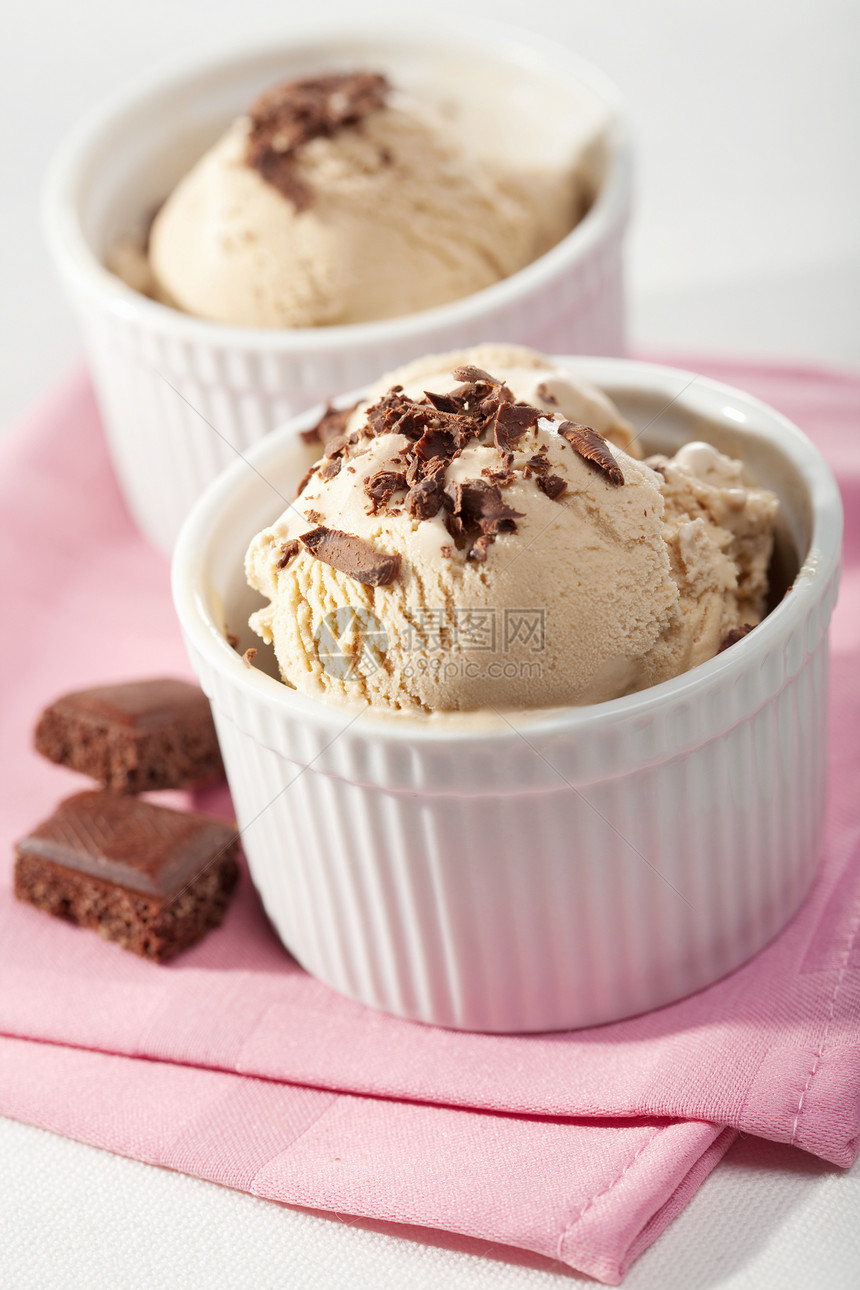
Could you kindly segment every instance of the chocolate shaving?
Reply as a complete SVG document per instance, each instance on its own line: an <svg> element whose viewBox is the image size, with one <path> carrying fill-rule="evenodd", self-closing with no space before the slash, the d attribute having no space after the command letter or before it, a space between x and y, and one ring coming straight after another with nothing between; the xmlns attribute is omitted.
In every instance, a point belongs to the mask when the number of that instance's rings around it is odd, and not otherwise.
<svg viewBox="0 0 860 1290"><path fill-rule="evenodd" d="M449 430L438 428L428 428L415 445L415 453L425 461L429 461L436 458L446 459L452 457L457 450L456 440Z"/></svg>
<svg viewBox="0 0 860 1290"><path fill-rule="evenodd" d="M543 402L554 406L558 406L558 399L548 388L544 383L540 383L537 387L536 394Z"/></svg>
<svg viewBox="0 0 860 1290"><path fill-rule="evenodd" d="M313 190L297 173L296 163L302 148L316 138L331 137L347 127L355 126L364 118L384 105L390 87L385 77L375 73L359 72L321 76L291 81L270 90L260 96L250 109L251 121L245 157L246 162L291 202L298 214L313 203Z"/></svg>
<svg viewBox="0 0 860 1290"><path fill-rule="evenodd" d="M586 426L566 421L559 427L558 432L584 460L599 470L615 485L623 485L625 481L620 467L607 448L606 441L592 429Z"/></svg>
<svg viewBox="0 0 860 1290"><path fill-rule="evenodd" d="M431 403L435 409L442 412L455 414L462 410L461 403L450 394L441 394L428 391L425 391L425 399Z"/></svg>
<svg viewBox="0 0 860 1290"><path fill-rule="evenodd" d="M301 541L314 557L365 585L380 586L391 584L398 575L401 563L401 555L379 552L357 536L320 526L301 536Z"/></svg>
<svg viewBox="0 0 860 1290"><path fill-rule="evenodd" d="M500 487L505 487L516 481L516 473L513 469L505 467L502 468L482 467L481 475Z"/></svg>
<svg viewBox="0 0 860 1290"><path fill-rule="evenodd" d="M406 472L406 480L408 485L411 486L417 482L421 477L425 463L412 451L410 451L409 460Z"/></svg>
<svg viewBox="0 0 860 1290"><path fill-rule="evenodd" d="M300 548L299 541L292 539L285 542L281 550L281 554L275 566L276 570L280 570L286 567L287 563L297 554Z"/></svg>
<svg viewBox="0 0 860 1290"><path fill-rule="evenodd" d="M507 385L501 383L493 389L492 393L483 397L478 405L478 411L485 417L491 417L495 415L500 404L515 404L514 395ZM522 403L517 406L527 406Z"/></svg>
<svg viewBox="0 0 860 1290"><path fill-rule="evenodd" d="M328 481L337 476L341 469L342 465L342 458L339 456L334 456L326 461L324 465L319 468L319 475L320 479Z"/></svg>
<svg viewBox="0 0 860 1290"><path fill-rule="evenodd" d="M391 432L400 434L413 441L419 441L424 435L431 424L439 421L439 414L432 408L425 405L404 403L401 415L391 428Z"/></svg>
<svg viewBox="0 0 860 1290"><path fill-rule="evenodd" d="M497 448L502 452L510 451L526 431L536 424L540 415L539 410L526 406L503 402L498 408L494 428L494 441Z"/></svg>
<svg viewBox="0 0 860 1290"><path fill-rule="evenodd" d="M410 518L421 521L429 519L436 515L443 504L444 498L442 479L438 473L425 477L412 487L406 498L406 508Z"/></svg>
<svg viewBox="0 0 860 1290"><path fill-rule="evenodd" d="M348 437L344 434L332 435L326 442L324 450L324 455L329 458L334 457L346 451L353 441L353 436Z"/></svg>
<svg viewBox="0 0 860 1290"><path fill-rule="evenodd" d="M752 624L744 624L739 627L730 630L721 643L717 652L720 653L729 648L750 633L753 629Z"/></svg>
<svg viewBox="0 0 860 1290"><path fill-rule="evenodd" d="M247 668L251 668L253 660L254 660L258 652L256 648L251 647L246 650L242 656L242 661Z"/></svg>
<svg viewBox="0 0 860 1290"><path fill-rule="evenodd" d="M381 506L386 507L394 493L407 487L407 481L405 473L381 470L364 480L364 490L372 504L372 514L376 514Z"/></svg>
<svg viewBox="0 0 860 1290"><path fill-rule="evenodd" d="M318 464L314 464L307 471L300 482L296 494L296 499L300 496L313 476L318 472L319 468Z"/></svg>
<svg viewBox="0 0 860 1290"><path fill-rule="evenodd" d="M390 432L395 423L403 413L404 408L409 402L402 393L403 387L398 385L391 388L378 402L368 409L366 416L368 426L374 436Z"/></svg>
<svg viewBox="0 0 860 1290"><path fill-rule="evenodd" d="M523 518L524 514L515 510L503 501L499 487L483 479L476 478L450 484L445 488L445 495L450 499L453 516L459 520L464 530L473 527L479 527L482 533L490 535L516 531L516 520Z"/></svg>
<svg viewBox="0 0 860 1290"><path fill-rule="evenodd" d="M544 454L540 453L529 458L525 466L538 475L549 471L549 462Z"/></svg>
<svg viewBox="0 0 860 1290"><path fill-rule="evenodd" d="M537 486L552 500L556 500L560 498L567 489L568 485L566 480L555 474L540 474L537 479Z"/></svg>
<svg viewBox="0 0 860 1290"><path fill-rule="evenodd" d="M473 365L465 365L453 369L452 374L457 380L471 384L483 383L492 386L501 386L502 382L485 371Z"/></svg>

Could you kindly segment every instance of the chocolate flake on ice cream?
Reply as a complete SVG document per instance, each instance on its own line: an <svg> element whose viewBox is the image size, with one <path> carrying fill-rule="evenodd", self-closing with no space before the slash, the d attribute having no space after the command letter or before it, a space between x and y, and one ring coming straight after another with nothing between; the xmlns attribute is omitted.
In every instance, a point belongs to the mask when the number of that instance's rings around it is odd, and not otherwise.
<svg viewBox="0 0 860 1290"><path fill-rule="evenodd" d="M246 156L246 160L300 212L308 208L314 200L314 189L297 173L296 162L298 152L316 138L331 138L341 130L358 125L364 117L383 106L390 87L385 77L379 74L356 72L291 81L263 93L251 107Z"/></svg>

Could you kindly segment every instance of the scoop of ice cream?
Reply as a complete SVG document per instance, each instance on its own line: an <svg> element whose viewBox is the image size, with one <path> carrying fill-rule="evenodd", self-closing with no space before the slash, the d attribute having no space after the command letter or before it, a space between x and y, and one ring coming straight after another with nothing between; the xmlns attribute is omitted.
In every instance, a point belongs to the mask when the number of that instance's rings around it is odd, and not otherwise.
<svg viewBox="0 0 860 1290"><path fill-rule="evenodd" d="M758 623L763 610L776 504L774 495L744 483L742 466L706 444L689 444L674 457L640 462L608 439L609 429L629 438L630 429L609 401L529 350L484 347L459 354L451 375L447 356L404 367L392 384L351 411L329 412L319 426L326 454L311 468L292 507L252 541L246 556L247 580L270 601L251 618L251 626L274 648L284 681L307 694L337 700L361 700L389 710L437 711L570 705L603 701L669 678L716 654L728 638ZM568 408L590 408L604 432L568 417ZM491 374L472 360L509 359ZM552 400L546 394L546 374L553 373ZM516 397L526 387L535 401Z"/></svg>
<svg viewBox="0 0 860 1290"><path fill-rule="evenodd" d="M420 311L473 293L519 270L559 241L580 217L586 193L573 165L561 170L512 170L478 153L455 121L393 89L379 76L359 73L292 82L264 95L189 172L163 204L150 232L149 257L156 292L186 312L226 323L273 327L303 327L368 321Z"/></svg>

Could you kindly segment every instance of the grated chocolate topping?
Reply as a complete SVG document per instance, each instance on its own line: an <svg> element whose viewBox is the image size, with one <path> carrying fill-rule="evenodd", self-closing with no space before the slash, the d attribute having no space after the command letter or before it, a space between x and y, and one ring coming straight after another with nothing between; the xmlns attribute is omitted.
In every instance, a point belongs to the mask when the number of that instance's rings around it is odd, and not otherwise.
<svg viewBox="0 0 860 1290"><path fill-rule="evenodd" d="M345 128L356 126L371 113L383 107L390 87L385 77L377 73L355 72L294 80L270 89L258 98L250 109L251 122L245 158L248 165L255 169L293 205L298 214L305 210L313 203L314 192L296 170L296 161L303 147L314 139L333 136ZM381 164L390 164L384 157L380 157Z"/></svg>
<svg viewBox="0 0 860 1290"><path fill-rule="evenodd" d="M321 443L325 445L332 439L344 434L349 419L356 407L357 403L348 408L338 409L328 404L322 416L316 425L307 430L301 432L300 436L306 443Z"/></svg>
<svg viewBox="0 0 860 1290"><path fill-rule="evenodd" d="M515 398L504 382L472 364L454 368L453 376L462 383L446 395L426 390L418 400L406 394L401 384L388 389L367 411L363 430L344 433L351 410L328 409L312 433L325 444L325 457L306 478L318 471L323 480L333 478L343 467L354 472L348 458L366 451L358 446L362 439L397 433L404 441L390 468L375 471L363 483L372 515L405 513L420 523L444 512L444 524L453 541L445 551L464 550L469 561L485 562L490 545L501 535L513 533L525 515L505 502L501 489L520 479L535 478L536 485L551 501L559 501L569 489L566 479L551 470L548 445L542 443L520 468L514 468L514 449L546 413ZM318 526L300 540L315 557L368 585L386 585L399 575L401 556L378 552L360 537L324 527L320 513L310 510L307 517ZM603 473L613 484L624 484L624 477L604 438L590 428L565 421L557 431L585 461ZM448 481L448 468L471 442L496 446L499 465L482 467L480 477ZM393 507L394 494L405 491Z"/></svg>

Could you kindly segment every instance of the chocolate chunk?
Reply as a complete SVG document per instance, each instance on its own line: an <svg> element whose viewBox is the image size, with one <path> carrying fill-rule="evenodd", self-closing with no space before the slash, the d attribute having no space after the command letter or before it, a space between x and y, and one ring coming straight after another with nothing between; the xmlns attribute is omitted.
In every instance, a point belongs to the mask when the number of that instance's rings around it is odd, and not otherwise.
<svg viewBox="0 0 860 1290"><path fill-rule="evenodd" d="M739 627L730 630L721 643L717 652L720 653L729 648L750 633L753 629L752 624L744 624Z"/></svg>
<svg viewBox="0 0 860 1290"><path fill-rule="evenodd" d="M415 443L415 451L417 455L426 461L436 458L451 458L457 450L457 445L454 437L448 430L430 427L426 429L421 438Z"/></svg>
<svg viewBox="0 0 860 1290"><path fill-rule="evenodd" d="M324 517L321 512L313 508L307 508L305 512L305 517L307 521L315 525L320 525L323 521Z"/></svg>
<svg viewBox="0 0 860 1290"><path fill-rule="evenodd" d="M298 553L300 546L297 540L292 539L285 542L281 549L281 554L275 566L276 570L280 570L286 567L289 561Z"/></svg>
<svg viewBox="0 0 860 1290"><path fill-rule="evenodd" d="M366 417L368 425L373 435L379 435L390 432L395 423L403 413L405 404L409 403L402 394L402 386L397 385L393 387L375 404L367 410Z"/></svg>
<svg viewBox="0 0 860 1290"><path fill-rule="evenodd" d="M108 792L87 791L63 801L54 813L16 846L15 896L41 910L94 931L132 952L162 963L201 939L209 929L221 924L238 877L237 860L238 835L234 824L191 813L183 813Z"/></svg>
<svg viewBox="0 0 860 1290"><path fill-rule="evenodd" d="M485 535L516 531L516 520L523 518L525 514L517 511L504 502L498 486L486 480L477 478L447 485L445 492L451 501L454 516L459 518L466 529L477 525Z"/></svg>
<svg viewBox="0 0 860 1290"><path fill-rule="evenodd" d="M558 406L558 399L548 388L545 383L540 383L537 387L536 392L539 399L543 402L554 406Z"/></svg>
<svg viewBox="0 0 860 1290"><path fill-rule="evenodd" d="M358 124L363 118L384 105L390 86L383 75L359 72L320 76L286 83L266 92L251 106L250 113L251 122L245 157L246 163L254 168L301 212L313 202L313 191L296 171L296 162L302 148L313 139L333 136L343 129Z"/></svg>
<svg viewBox="0 0 860 1290"><path fill-rule="evenodd" d="M477 405L477 410L484 418L491 418L495 416L500 406L507 404L514 405L514 396L506 385L502 384L495 387L492 392L481 399Z"/></svg>
<svg viewBox="0 0 860 1290"><path fill-rule="evenodd" d="M302 432L300 437L306 442L326 444L331 439L344 434L349 419L355 409L359 405L355 404L348 408L338 409L328 404L323 415L314 427Z"/></svg>
<svg viewBox="0 0 860 1290"><path fill-rule="evenodd" d="M51 704L40 716L35 733L35 749L48 759L82 773L116 791L130 793L160 789L198 786L223 778L223 765L208 700L197 686L174 679L155 679L90 688L64 695Z"/></svg>
<svg viewBox="0 0 860 1290"><path fill-rule="evenodd" d="M380 507L387 507L390 500L394 493L407 487L407 482L405 473L381 470L366 479L364 485L364 491L370 499L372 504L372 513L376 514Z"/></svg>
<svg viewBox="0 0 860 1290"><path fill-rule="evenodd" d="M564 494L568 486L567 481L555 474L540 474L537 479L538 487L552 500L556 500Z"/></svg>
<svg viewBox="0 0 860 1290"><path fill-rule="evenodd" d="M391 428L392 432L400 434L411 440L417 441L423 437L431 420L436 420L438 414L429 406L412 403L404 400L400 416Z"/></svg>
<svg viewBox="0 0 860 1290"><path fill-rule="evenodd" d="M425 398L439 411L455 414L460 410L460 403L449 394L441 394L425 391Z"/></svg>
<svg viewBox="0 0 860 1290"><path fill-rule="evenodd" d="M342 465L342 458L338 455L327 460L319 470L319 478L327 481L337 476L341 469Z"/></svg>
<svg viewBox="0 0 860 1290"><path fill-rule="evenodd" d="M585 460L603 473L614 485L623 485L625 481L621 468L609 451L605 440L589 427L566 421L559 427L558 434L566 439L578 454Z"/></svg>
<svg viewBox="0 0 860 1290"><path fill-rule="evenodd" d="M331 437L327 440L324 449L324 456L329 459L347 451L350 444L350 439L344 434L340 434Z"/></svg>
<svg viewBox="0 0 860 1290"><path fill-rule="evenodd" d="M497 448L504 452L510 451L526 431L537 424L540 414L538 410L531 407L509 403L502 403L498 408L494 428L494 440Z"/></svg>
<svg viewBox="0 0 860 1290"><path fill-rule="evenodd" d="M443 504L443 480L439 474L433 474L422 479L411 488L406 499L406 509L409 517L421 521L429 519L436 515Z"/></svg>
<svg viewBox="0 0 860 1290"><path fill-rule="evenodd" d="M365 585L379 586L391 584L398 575L401 563L401 555L379 552L357 536L333 529L318 527L303 535L300 540L316 558Z"/></svg>

